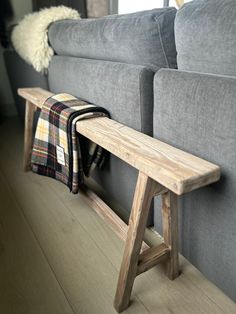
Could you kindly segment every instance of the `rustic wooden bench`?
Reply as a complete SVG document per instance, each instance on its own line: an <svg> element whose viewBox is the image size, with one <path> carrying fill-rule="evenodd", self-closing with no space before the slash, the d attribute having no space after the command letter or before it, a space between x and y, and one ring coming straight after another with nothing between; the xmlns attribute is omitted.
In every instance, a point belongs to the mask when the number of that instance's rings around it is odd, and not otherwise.
<svg viewBox="0 0 236 314"><path fill-rule="evenodd" d="M121 239L125 240L125 248L118 281L114 304L115 308L119 313L128 307L132 288L136 276L146 271L161 262L165 265L168 278L175 279L179 274L178 249L178 223L177 200L178 196L215 182L220 178L220 167L132 129L106 117L101 117L77 122L77 131L138 170L139 172L128 226L120 219L110 207L106 204L91 190L84 186L81 191L98 214L107 221ZM18 90L18 94L26 100L24 151L24 171L30 170L30 165L33 137L33 122L34 112L37 107L41 108L44 102L53 93L39 88L23 88ZM162 199L163 235L164 240L162 244L156 247L149 247L143 240L152 198L157 195L161 195Z"/></svg>

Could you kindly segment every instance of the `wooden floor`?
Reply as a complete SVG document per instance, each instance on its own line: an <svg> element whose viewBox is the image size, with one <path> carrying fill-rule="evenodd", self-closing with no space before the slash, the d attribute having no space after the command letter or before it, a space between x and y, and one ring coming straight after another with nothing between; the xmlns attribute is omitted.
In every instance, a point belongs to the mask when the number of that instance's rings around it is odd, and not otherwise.
<svg viewBox="0 0 236 314"><path fill-rule="evenodd" d="M29 173L25 174L22 170L22 163L23 139L22 126L17 119L8 119L0 125L0 314L111 314L115 312L112 306L122 254L123 244L83 200L79 195L73 195L61 184L50 179ZM140 276L136 279L132 296L132 304L125 313L145 314L190 313L236 313L236 305L212 284L208 281L191 265L183 258L181 258L182 275L176 280L172 282L167 279L159 266Z"/></svg>

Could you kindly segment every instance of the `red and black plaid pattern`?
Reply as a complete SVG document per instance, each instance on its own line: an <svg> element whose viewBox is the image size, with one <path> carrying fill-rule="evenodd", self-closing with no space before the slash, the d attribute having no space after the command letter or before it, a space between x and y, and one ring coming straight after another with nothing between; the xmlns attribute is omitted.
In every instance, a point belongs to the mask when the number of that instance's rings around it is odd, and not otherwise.
<svg viewBox="0 0 236 314"><path fill-rule="evenodd" d="M84 175L88 176L95 167L100 165L104 157L103 150L100 146L88 140L86 140L76 132L76 122L82 119L91 118L101 116L105 116L109 117L109 113L103 108L92 105L80 100L73 96L68 94L57 94L47 99L42 108L38 122L35 137L32 154L32 171L36 173L54 178L62 182L68 186L73 193L77 193L84 180Z"/></svg>

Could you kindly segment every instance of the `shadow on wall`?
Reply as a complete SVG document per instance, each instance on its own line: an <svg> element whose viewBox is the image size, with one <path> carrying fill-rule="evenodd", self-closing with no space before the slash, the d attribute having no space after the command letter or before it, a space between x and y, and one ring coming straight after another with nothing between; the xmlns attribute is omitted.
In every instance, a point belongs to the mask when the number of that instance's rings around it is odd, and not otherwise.
<svg viewBox="0 0 236 314"><path fill-rule="evenodd" d="M9 31L13 25L18 23L26 14L32 12L32 0L21 0L23 1L15 0L0 0L0 17L2 15L5 28L0 28L5 30L5 35L1 32L0 34L2 38L3 34L5 39L6 35L9 39ZM6 66L4 60L4 53L13 50L8 44L7 48L3 48L0 44L0 112L2 116L13 116L17 114L15 103L8 76ZM7 15L4 13L6 8L11 6L11 14L7 13ZM3 46L6 47L6 45Z"/></svg>
<svg viewBox="0 0 236 314"><path fill-rule="evenodd" d="M3 120L3 116L2 112L1 108L2 110L1 106L2 100L1 91L0 94L0 124L1 124Z"/></svg>
<svg viewBox="0 0 236 314"><path fill-rule="evenodd" d="M3 56L3 49L0 45L0 112L1 116L12 116L16 115L16 110L14 105L14 101L11 90L7 73Z"/></svg>
<svg viewBox="0 0 236 314"><path fill-rule="evenodd" d="M13 22L14 18L14 10L12 4L15 0L14 1L6 0L2 0L0 3L0 112L1 116L11 116L17 114L14 106L14 102L9 82L3 57L3 52L9 45L10 40L9 37L9 25Z"/></svg>

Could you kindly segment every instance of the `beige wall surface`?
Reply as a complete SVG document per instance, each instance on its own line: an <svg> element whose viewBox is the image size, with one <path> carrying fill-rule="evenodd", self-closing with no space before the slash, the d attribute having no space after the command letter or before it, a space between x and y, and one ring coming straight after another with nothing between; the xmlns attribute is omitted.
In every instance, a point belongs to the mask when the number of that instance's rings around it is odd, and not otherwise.
<svg viewBox="0 0 236 314"><path fill-rule="evenodd" d="M8 115L12 115L16 114L16 110L14 104L14 102L10 86L6 70L3 57L3 53L4 49L0 46L0 114L10 116ZM21 20L25 14L32 12L32 0L11 0L12 5L14 12L14 18L9 22L10 26L11 24L15 24Z"/></svg>
<svg viewBox="0 0 236 314"><path fill-rule="evenodd" d="M94 18L104 16L109 14L109 0L87 0L87 5L88 17L90 18Z"/></svg>

